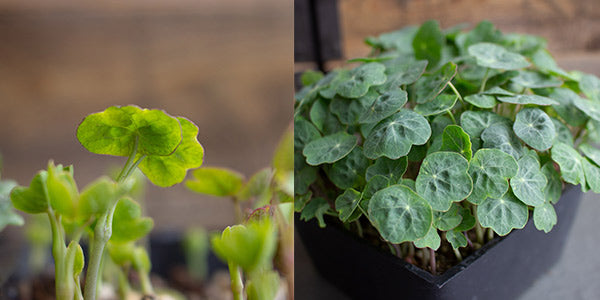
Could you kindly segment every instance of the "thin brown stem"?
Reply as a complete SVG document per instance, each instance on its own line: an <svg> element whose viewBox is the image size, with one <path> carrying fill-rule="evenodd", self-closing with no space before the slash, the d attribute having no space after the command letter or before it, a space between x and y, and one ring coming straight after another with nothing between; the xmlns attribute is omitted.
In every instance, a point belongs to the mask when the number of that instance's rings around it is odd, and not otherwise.
<svg viewBox="0 0 600 300"><path fill-rule="evenodd" d="M433 249L429 248L428 247L429 253L429 260L431 269L431 273L434 275L436 275L436 263L435 252Z"/></svg>

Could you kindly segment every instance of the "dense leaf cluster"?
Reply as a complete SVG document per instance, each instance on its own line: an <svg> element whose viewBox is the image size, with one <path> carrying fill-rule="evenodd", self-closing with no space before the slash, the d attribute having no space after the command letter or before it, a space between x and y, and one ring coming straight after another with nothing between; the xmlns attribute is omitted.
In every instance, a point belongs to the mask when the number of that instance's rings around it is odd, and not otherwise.
<svg viewBox="0 0 600 300"><path fill-rule="evenodd" d="M558 66L546 49L546 41L536 36L500 33L490 22L483 22L466 32L459 28L442 30L437 22L429 21L418 27L410 27L366 40L373 50L370 57L352 60L354 68L335 70L325 75L308 71L302 78L304 86L295 96L295 179L296 209L306 221L315 217L325 227L324 215L337 216L342 222L367 221L377 229L383 239L393 244L409 241L420 247L439 248L441 233L455 249L468 245L464 232L476 227L490 228L500 236L524 227L532 209L535 226L541 231L549 232L557 221L553 206L560 198L564 183L581 186L582 190L600 192L600 151L589 144L600 138L600 80L596 76L575 71L567 72Z"/></svg>

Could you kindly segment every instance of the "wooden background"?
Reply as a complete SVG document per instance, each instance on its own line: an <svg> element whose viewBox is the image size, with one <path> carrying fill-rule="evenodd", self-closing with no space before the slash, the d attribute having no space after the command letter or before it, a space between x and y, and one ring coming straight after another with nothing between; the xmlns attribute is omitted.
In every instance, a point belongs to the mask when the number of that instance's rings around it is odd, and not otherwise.
<svg viewBox="0 0 600 300"><path fill-rule="evenodd" d="M292 0L160 1L77 1L73 0L33 1L0 0L0 151L4 158L3 178L14 178L21 184L27 185L35 172L45 167L49 158L64 164L73 164L80 189L112 165L122 165L125 159L91 154L81 147L75 138L76 127L86 114L100 111L111 105L137 104L142 107L163 109L173 115L186 116L200 127L198 138L205 148L205 165L227 166L249 175L270 163L272 153L281 135L291 122L293 85ZM193 225L201 225L214 229L233 222L232 208L227 200L195 195L181 185L168 189L150 187L147 199L149 215L154 218L159 229L173 229Z"/></svg>
<svg viewBox="0 0 600 300"><path fill-rule="evenodd" d="M475 24L484 19L491 20L502 32L515 32L533 34L542 36L548 40L549 49L555 56L561 66L580 70L600 75L600 1L596 0L339 0L340 15L345 58L364 56L369 52L363 41L365 37L391 31L409 25L419 24L430 19L439 20L443 28L463 23Z"/></svg>

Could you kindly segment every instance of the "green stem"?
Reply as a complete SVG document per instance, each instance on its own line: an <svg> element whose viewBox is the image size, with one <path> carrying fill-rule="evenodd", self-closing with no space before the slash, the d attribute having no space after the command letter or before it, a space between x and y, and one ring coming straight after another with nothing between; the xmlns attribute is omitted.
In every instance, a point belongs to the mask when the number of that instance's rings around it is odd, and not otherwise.
<svg viewBox="0 0 600 300"><path fill-rule="evenodd" d="M154 291L151 282L149 274L149 272L145 272L144 270L138 270L138 274L140 281L142 291L145 296L154 295Z"/></svg>
<svg viewBox="0 0 600 300"><path fill-rule="evenodd" d="M463 103L464 105L464 101L461 95L455 87L451 82L448 82L448 85L458 97L462 104Z"/></svg>
<svg viewBox="0 0 600 300"><path fill-rule="evenodd" d="M454 249L456 248L453 248L454 253L459 262L462 261L463 258L462 257L458 248Z"/></svg>
<svg viewBox="0 0 600 300"><path fill-rule="evenodd" d="M361 224L359 220L356 220L355 222L357 226L357 232L360 238L363 238L363 229Z"/></svg>
<svg viewBox="0 0 600 300"><path fill-rule="evenodd" d="M446 111L448 115L449 115L453 123L453 124L457 124L457 123L454 116L453 115L450 110L448 110Z"/></svg>
<svg viewBox="0 0 600 300"><path fill-rule="evenodd" d="M475 227L477 242L482 246L484 243L484 231L479 222L477 214L477 210L475 206L473 206L473 214L476 220Z"/></svg>
<svg viewBox="0 0 600 300"><path fill-rule="evenodd" d="M435 275L436 275L436 263L435 252L433 249L429 248L428 247L429 253L430 265L432 274Z"/></svg>
<svg viewBox="0 0 600 300"><path fill-rule="evenodd" d="M117 182L123 182L127 177L131 171L130 172L131 167L135 164L135 157L137 154L138 143L138 139L136 135L136 137L133 149L128 158L123 168L119 174L117 178Z"/></svg>
<svg viewBox="0 0 600 300"><path fill-rule="evenodd" d="M230 275L231 283L231 287L233 295L233 299L236 300L243 300L243 285L240 268L234 263L230 262L228 264Z"/></svg>
<svg viewBox="0 0 600 300"><path fill-rule="evenodd" d="M490 69L491 68L486 68L486 71L484 77L482 81L482 84L480 88L479 93L482 93L485 89L488 78L489 73Z"/></svg>
<svg viewBox="0 0 600 300"><path fill-rule="evenodd" d="M86 282L84 296L86 300L96 300L97 283L100 270L100 266L105 246L112 234L112 221L115 209L118 202L117 200L112 207L106 212L100 216L94 229L94 234L88 267L86 275Z"/></svg>
<svg viewBox="0 0 600 300"><path fill-rule="evenodd" d="M65 278L66 271L65 267L66 253L67 249L65 243L64 232L61 224L60 217L54 214L53 210L50 207L47 213L50 221L52 236L52 251L55 264L55 287L56 297L58 300L69 299L73 299L73 290L69 291L69 286L73 281Z"/></svg>
<svg viewBox="0 0 600 300"><path fill-rule="evenodd" d="M487 232L487 236L489 242L490 241L494 238L494 230L493 232L492 228L489 228Z"/></svg>
<svg viewBox="0 0 600 300"><path fill-rule="evenodd" d="M120 299L127 299L127 296L130 292L131 288L127 277L126 272L123 268L119 267L117 267L118 281L118 292Z"/></svg>

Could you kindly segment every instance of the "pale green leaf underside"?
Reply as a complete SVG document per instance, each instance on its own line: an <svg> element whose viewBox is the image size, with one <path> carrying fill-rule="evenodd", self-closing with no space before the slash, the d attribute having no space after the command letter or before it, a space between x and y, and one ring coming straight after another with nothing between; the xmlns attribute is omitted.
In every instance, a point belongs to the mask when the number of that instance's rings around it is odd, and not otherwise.
<svg viewBox="0 0 600 300"><path fill-rule="evenodd" d="M516 135L528 145L537 150L542 151L546 150L552 146L556 133L554 125L549 116L541 110L537 108L525 108L518 112L515 121L513 125L513 129Z"/></svg>
<svg viewBox="0 0 600 300"><path fill-rule="evenodd" d="M112 235L110 240L116 242L127 242L134 241L148 234L152 229L154 224L152 218L142 217L141 214L141 207L134 201L129 198L123 198L118 202L114 213L112 227Z"/></svg>
<svg viewBox="0 0 600 300"><path fill-rule="evenodd" d="M446 238L450 243L452 247L452 248L457 249L461 247L464 247L468 245L467 239L464 234L460 231L450 230L445 233L446 237Z"/></svg>
<svg viewBox="0 0 600 300"><path fill-rule="evenodd" d="M377 192L371 199L368 206L369 217L374 226L385 240L392 243L400 243L406 241L413 241L425 236L431 227L432 221L432 211L430 205L422 198L406 186L398 185L394 185Z"/></svg>
<svg viewBox="0 0 600 300"><path fill-rule="evenodd" d="M526 225L528 217L528 207L520 201L509 191L500 198L488 198L477 207L477 215L481 225L488 228L492 228L498 235L503 236L509 233L513 229L521 229Z"/></svg>
<svg viewBox="0 0 600 300"><path fill-rule="evenodd" d="M483 94L473 94L468 96L464 97L464 100L472 104L477 107L481 108L485 108L487 109L492 108L496 106L497 102L494 96Z"/></svg>
<svg viewBox="0 0 600 300"><path fill-rule="evenodd" d="M495 69L514 70L527 67L531 64L522 55L510 52L498 45L490 43L479 43L470 46L468 49L469 54L473 56L477 59L477 64L481 66Z"/></svg>
<svg viewBox="0 0 600 300"><path fill-rule="evenodd" d="M470 162L469 173L473 181L473 190L467 199L470 203L480 204L488 198L499 198L506 193L509 187L508 179L516 175L518 171L518 164L514 157L498 149L480 149L475 154L473 158Z"/></svg>
<svg viewBox="0 0 600 300"><path fill-rule="evenodd" d="M364 143L364 153L367 158L374 159L383 156L394 159L407 155L412 145L421 145L426 143L431 134L431 129L427 120L422 116L410 110L403 110L383 120L375 126L366 139Z"/></svg>
<svg viewBox="0 0 600 300"><path fill-rule="evenodd" d="M452 202L457 202L466 198L471 192L473 185L471 178L467 172L469 166L468 162L464 157L457 153L451 152L435 152L426 157L423 161L419 174L416 179L416 189L419 195L428 200L434 210L439 211L446 211L451 208Z"/></svg>
<svg viewBox="0 0 600 300"><path fill-rule="evenodd" d="M221 197L236 195L242 187L244 178L242 174L228 169L222 168L207 167L194 170L192 174L194 178L185 182L186 187L191 190L198 193Z"/></svg>
<svg viewBox="0 0 600 300"><path fill-rule="evenodd" d="M526 105L531 104L543 106L556 105L560 104L556 101L547 97L537 95L519 94L518 95L508 96L498 96L497 99L502 102L516 104Z"/></svg>
<svg viewBox="0 0 600 300"><path fill-rule="evenodd" d="M307 163L311 165L319 165L325 163L332 163L341 159L351 152L356 145L357 141L357 137L344 132L338 132L338 133L330 135L314 140L306 145L303 150L303 154L306 158Z"/></svg>
<svg viewBox="0 0 600 300"><path fill-rule="evenodd" d="M563 82L558 78L532 71L521 70L517 76L512 78L511 81L517 84L526 88L538 88L557 87L561 86Z"/></svg>
<svg viewBox="0 0 600 300"><path fill-rule="evenodd" d="M539 161L536 156L535 152L529 152L520 159L519 159L518 164L519 168L517 173L511 180L510 185L515 196L525 204L536 207L546 203L544 189L547 183L547 179L540 169Z"/></svg>
<svg viewBox="0 0 600 300"><path fill-rule="evenodd" d="M553 227L557 222L557 216L555 211L553 205L549 203L546 203L542 205L534 208L533 215L534 223L537 229L546 233L550 232Z"/></svg>

